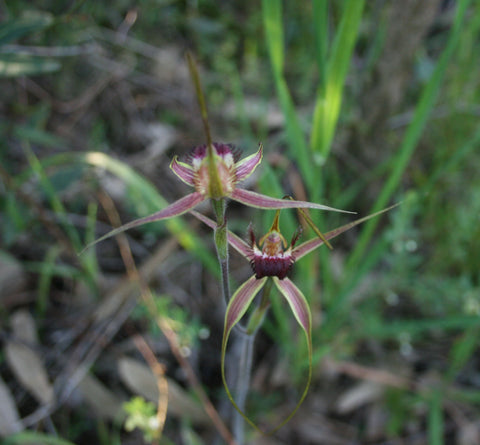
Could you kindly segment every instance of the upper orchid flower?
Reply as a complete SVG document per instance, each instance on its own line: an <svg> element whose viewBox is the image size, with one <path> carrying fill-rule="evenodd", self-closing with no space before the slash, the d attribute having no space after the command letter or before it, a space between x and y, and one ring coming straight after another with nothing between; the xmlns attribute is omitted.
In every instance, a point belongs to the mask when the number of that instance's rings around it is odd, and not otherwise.
<svg viewBox="0 0 480 445"><path fill-rule="evenodd" d="M132 221L113 230L90 244L87 248L105 239L129 229L140 225L181 215L191 210L206 199L220 200L228 198L249 206L264 209L299 208L307 208L352 213L319 204L302 201L276 199L237 187L239 183L251 175L262 159L263 154L261 143L257 152L243 159L239 159L239 151L228 144L218 143L196 147L187 158L187 162L180 162L175 155L170 165L173 172L186 184L194 187L195 191L169 205L165 208L151 215Z"/></svg>
<svg viewBox="0 0 480 445"><path fill-rule="evenodd" d="M298 404L287 418L270 433L274 432L289 420L299 408L307 394L310 383L312 371L312 342L311 338L312 320L311 313L306 298L297 286L288 277L295 262L338 235L367 220L389 210L394 206L357 220L333 230L323 235L303 243L295 247L300 231L295 233L289 245L279 230L279 211L275 216L272 226L265 236L260 239L258 247L253 232L250 228L250 244L231 232L228 232L228 243L250 262L254 274L239 287L232 297L226 309L222 348L221 371L224 385L231 402L249 424L258 430L259 428L242 412L233 399L226 383L224 365L227 342L233 328L245 314L257 294L271 280L286 300L305 335L308 347L309 369L307 384ZM265 302L265 292L258 308L254 311L247 326L247 332L251 333L259 326L268 306L268 295ZM192 211L191 213L211 228L215 228L216 223L198 212ZM310 219L309 224L313 224Z"/></svg>

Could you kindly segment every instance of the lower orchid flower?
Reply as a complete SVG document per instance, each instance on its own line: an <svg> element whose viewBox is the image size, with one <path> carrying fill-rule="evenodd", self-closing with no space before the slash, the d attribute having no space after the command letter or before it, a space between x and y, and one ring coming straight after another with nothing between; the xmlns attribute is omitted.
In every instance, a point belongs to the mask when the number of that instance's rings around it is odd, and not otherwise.
<svg viewBox="0 0 480 445"><path fill-rule="evenodd" d="M250 262L254 274L239 287L230 300L226 310L221 355L221 371L223 383L230 401L246 421L253 427L261 432L259 428L236 404L226 382L224 366L227 343L232 330L239 322L248 310L257 294L267 285L272 282L287 302L295 318L305 335L308 348L309 371L306 386L295 408L287 418L267 434L273 433L290 420L303 402L309 389L312 373L312 320L311 313L307 300L301 291L288 276L297 261L323 244L328 244L328 240L333 238L361 223L392 209L395 205L349 223L322 235L316 230L318 237L295 246L301 232L297 230L289 245L279 230L279 211L277 211L271 228L259 241L258 247L253 231L250 227L250 244L231 232L228 232L228 243ZM261 323L269 304L268 299L268 292L264 292L261 302L251 316L246 328L248 334L254 333ZM212 228L216 228L216 222L197 212L191 211L194 216ZM314 224L309 220L309 225Z"/></svg>

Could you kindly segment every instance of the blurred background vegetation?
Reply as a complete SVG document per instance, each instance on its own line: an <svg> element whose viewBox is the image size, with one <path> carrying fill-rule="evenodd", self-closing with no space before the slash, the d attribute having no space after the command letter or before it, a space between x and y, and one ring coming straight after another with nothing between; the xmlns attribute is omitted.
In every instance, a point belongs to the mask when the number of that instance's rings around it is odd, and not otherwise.
<svg viewBox="0 0 480 445"><path fill-rule="evenodd" d="M109 240L78 257L83 246L116 224L150 213L185 194L188 189L169 172L169 160L206 141L183 53L189 48L199 61L214 140L233 143L250 155L262 141L265 159L248 186L273 196L291 195L366 214L399 200L404 203L392 212L334 241L335 250L316 253L295 268L295 281L309 299L314 312L315 370L310 394L296 417L272 438L261 438L249 431L249 444L480 444L480 387L478 335L480 328L480 126L480 3L466 0L363 0L282 2L144 0L140 2L40 1L3 1L0 28L0 222L0 435L6 443L99 444L141 443L184 444L226 443L220 423L206 416L200 385L228 425L229 411L219 373L223 310L211 234L188 216L131 230L122 241ZM287 310L275 297L272 312L258 340L248 412L259 422L272 426L294 406L306 375L306 349ZM270 226L272 214L229 205L230 228L243 236L251 220L259 234ZM311 214L324 232L350 221L345 214ZM250 275L248 264L232 254L232 281L237 284ZM288 239L299 223L294 213L284 212L281 225ZM143 280L139 288L134 263ZM306 229L303 238L315 236Z"/></svg>

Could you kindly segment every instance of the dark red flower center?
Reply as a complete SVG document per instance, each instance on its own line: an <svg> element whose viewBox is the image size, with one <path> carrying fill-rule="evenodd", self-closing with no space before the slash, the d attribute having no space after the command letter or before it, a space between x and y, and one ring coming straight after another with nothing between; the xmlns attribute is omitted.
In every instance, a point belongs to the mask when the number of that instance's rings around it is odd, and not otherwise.
<svg viewBox="0 0 480 445"><path fill-rule="evenodd" d="M261 252L255 242L255 236L250 226L250 234L252 253L250 259L251 266L257 279L269 276L275 276L280 279L284 279L290 271L295 261L291 251L294 241L293 239L290 247L286 248L286 243L284 237L276 230L272 229L260 240Z"/></svg>
<svg viewBox="0 0 480 445"><path fill-rule="evenodd" d="M284 254L282 253L274 256L270 256L260 253L261 254L255 253L254 254L251 260L251 265L257 279L259 279L268 276L275 276L280 279L284 279L290 271L295 261L291 254L288 253Z"/></svg>

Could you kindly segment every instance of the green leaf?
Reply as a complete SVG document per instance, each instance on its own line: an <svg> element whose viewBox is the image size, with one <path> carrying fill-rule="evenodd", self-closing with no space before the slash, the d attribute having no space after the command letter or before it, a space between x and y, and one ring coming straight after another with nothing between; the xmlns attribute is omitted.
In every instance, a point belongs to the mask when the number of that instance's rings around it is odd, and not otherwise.
<svg viewBox="0 0 480 445"><path fill-rule="evenodd" d="M48 14L36 14L35 17L9 21L0 25L0 46L18 39L28 34L40 31L51 25L53 21L53 17Z"/></svg>
<svg viewBox="0 0 480 445"><path fill-rule="evenodd" d="M0 77L16 77L30 75L37 75L57 71L61 68L61 64L57 61L48 59L18 54L0 54Z"/></svg>
<svg viewBox="0 0 480 445"><path fill-rule="evenodd" d="M103 153L99 152L89 152L84 154L74 155L69 155L70 161L82 162L105 169L121 179L128 185L136 189L142 197L149 211L154 211L167 206L167 202L158 192L153 185L139 174L134 171L130 166ZM211 253L205 246L202 240L195 236L179 218L166 220L165 224L168 229L178 240L182 247L191 252L204 263L210 272L218 276L218 264L215 257Z"/></svg>
<svg viewBox="0 0 480 445"><path fill-rule="evenodd" d="M440 91L442 82L448 67L451 57L459 44L467 9L472 0L460 0L457 5L453 24L447 44L437 63L434 71L429 81L425 86L406 132L402 143L395 157L391 162L392 170L372 210L373 213L385 206L396 190L401 180L403 174L417 146ZM379 220L371 220L365 227L361 234L358 242L347 263L347 271L349 272L357 268L365 252L377 226Z"/></svg>
<svg viewBox="0 0 480 445"><path fill-rule="evenodd" d="M69 441L56 437L45 434L35 432L25 431L20 433L4 438L2 443L5 445L36 445L40 444L45 445L76 445Z"/></svg>
<svg viewBox="0 0 480 445"><path fill-rule="evenodd" d="M431 394L430 394L428 422L428 427L429 439L428 443L431 445L440 445L444 444L443 432L444 430L444 425L442 409L442 392L438 389Z"/></svg>
<svg viewBox="0 0 480 445"><path fill-rule="evenodd" d="M342 19L332 47L331 57L328 61L324 83L319 86L312 125L311 144L312 151L320 155L322 164L328 157L340 111L342 96L346 75L352 55L355 44L365 2L361 0L348 0L344 6ZM324 56L324 50L319 53L319 57ZM317 12L316 17L320 17Z"/></svg>

